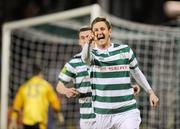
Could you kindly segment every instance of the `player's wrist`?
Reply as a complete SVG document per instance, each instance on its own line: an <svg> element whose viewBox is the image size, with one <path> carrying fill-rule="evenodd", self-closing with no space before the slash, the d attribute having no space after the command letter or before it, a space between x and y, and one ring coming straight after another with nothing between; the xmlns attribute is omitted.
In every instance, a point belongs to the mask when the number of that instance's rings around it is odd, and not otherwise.
<svg viewBox="0 0 180 129"><path fill-rule="evenodd" d="M148 91L148 95L150 96L155 94L153 90L151 89L149 90Z"/></svg>

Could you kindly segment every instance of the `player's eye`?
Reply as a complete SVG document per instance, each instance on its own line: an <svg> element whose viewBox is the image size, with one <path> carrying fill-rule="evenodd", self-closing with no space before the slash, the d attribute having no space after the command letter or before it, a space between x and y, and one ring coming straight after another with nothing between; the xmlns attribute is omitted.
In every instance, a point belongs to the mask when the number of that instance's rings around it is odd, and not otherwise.
<svg viewBox="0 0 180 129"><path fill-rule="evenodd" d="M99 30L96 28L92 31L97 32Z"/></svg>
<svg viewBox="0 0 180 129"><path fill-rule="evenodd" d="M103 27L101 27L100 30L103 31L106 29Z"/></svg>

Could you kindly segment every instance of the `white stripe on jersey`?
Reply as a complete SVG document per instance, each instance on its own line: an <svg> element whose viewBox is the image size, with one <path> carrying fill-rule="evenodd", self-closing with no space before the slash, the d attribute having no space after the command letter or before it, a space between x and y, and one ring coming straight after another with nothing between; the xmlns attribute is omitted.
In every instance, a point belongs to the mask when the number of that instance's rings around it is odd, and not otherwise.
<svg viewBox="0 0 180 129"><path fill-rule="evenodd" d="M123 77L119 78L92 78L92 80L91 81L95 84L125 84L130 83L130 77Z"/></svg>
<svg viewBox="0 0 180 129"><path fill-rule="evenodd" d="M93 113L93 108L81 108L80 113L80 114Z"/></svg>
<svg viewBox="0 0 180 129"><path fill-rule="evenodd" d="M128 47L128 45L121 45L114 47L114 43L111 43L111 45L108 49L108 50L103 50L98 48L94 48L95 51L96 49L98 54L106 53L108 51L110 52L122 49Z"/></svg>
<svg viewBox="0 0 180 129"><path fill-rule="evenodd" d="M82 72L87 71L89 67L85 65L81 66L77 66L76 69L77 74L78 73Z"/></svg>
<svg viewBox="0 0 180 129"><path fill-rule="evenodd" d="M96 108L110 109L114 109L126 106L131 105L136 103L136 100L134 99L132 100L131 100L123 102L119 102L113 103L115 102L111 103L98 102L96 101L92 103L94 104Z"/></svg>
<svg viewBox="0 0 180 129"><path fill-rule="evenodd" d="M96 59L100 61L105 62L117 60L122 59L129 59L129 53L128 52L124 53L121 53L107 57L101 58L103 57L95 56L95 60Z"/></svg>
<svg viewBox="0 0 180 129"><path fill-rule="evenodd" d="M86 76L80 77L76 77L76 83L78 84L83 82L87 82L90 81L90 77L88 75Z"/></svg>
<svg viewBox="0 0 180 129"><path fill-rule="evenodd" d="M66 63L65 68L66 66L67 70L73 72L71 73L75 73L76 72L74 68L68 63Z"/></svg>
<svg viewBox="0 0 180 129"><path fill-rule="evenodd" d="M137 60L135 59L130 63L130 67L134 67L137 63Z"/></svg>
<svg viewBox="0 0 180 129"><path fill-rule="evenodd" d="M128 47L128 45L119 45L119 46L111 48L110 49L109 51L114 51L122 49ZM112 44L114 45L113 42Z"/></svg>
<svg viewBox="0 0 180 129"><path fill-rule="evenodd" d="M71 77L66 75L67 74L63 74L62 71L59 75L59 79L60 77L63 81L68 82L69 82L74 79L72 78Z"/></svg>
<svg viewBox="0 0 180 129"><path fill-rule="evenodd" d="M82 62L80 58L76 58L72 59L69 63L81 63Z"/></svg>
<svg viewBox="0 0 180 129"><path fill-rule="evenodd" d="M76 90L80 93L85 93L92 92L91 88L89 87L81 87Z"/></svg>
<svg viewBox="0 0 180 129"><path fill-rule="evenodd" d="M96 88L96 95L103 97L112 97L121 96L132 95L133 93L133 88L126 90L107 90L101 91L103 90L97 90Z"/></svg>

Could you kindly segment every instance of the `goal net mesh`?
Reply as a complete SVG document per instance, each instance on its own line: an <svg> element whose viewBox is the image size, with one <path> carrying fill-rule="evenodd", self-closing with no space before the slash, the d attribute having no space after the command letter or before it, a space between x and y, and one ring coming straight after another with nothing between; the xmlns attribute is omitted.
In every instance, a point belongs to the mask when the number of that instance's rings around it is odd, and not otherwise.
<svg viewBox="0 0 180 129"><path fill-rule="evenodd" d="M150 107L148 95L146 93L142 88L140 94L136 97L141 114L142 122L141 129L180 129L180 54L180 32L177 28L173 28L158 26L152 26L134 23L132 22L123 20L107 14L105 14L112 24L112 39L114 43L122 43L127 44L132 48L138 59L140 68L145 75L148 81L156 93L160 100L159 106L156 110ZM55 88L58 81L58 74L65 63L75 54L80 52L80 49L78 45L78 31L81 26L90 24L90 16L85 16L61 21L53 21L50 23L34 26L15 29L11 31L10 56L9 90L8 96L9 102L9 106L11 105L19 86L27 80L32 75L32 65L35 63L41 64L44 69L45 77ZM62 102L62 111L65 117L65 124L60 127L56 125L52 117L50 109L49 116L49 129L55 129L59 128L66 129L79 129L79 107L77 99L68 99L59 95L60 99Z"/></svg>

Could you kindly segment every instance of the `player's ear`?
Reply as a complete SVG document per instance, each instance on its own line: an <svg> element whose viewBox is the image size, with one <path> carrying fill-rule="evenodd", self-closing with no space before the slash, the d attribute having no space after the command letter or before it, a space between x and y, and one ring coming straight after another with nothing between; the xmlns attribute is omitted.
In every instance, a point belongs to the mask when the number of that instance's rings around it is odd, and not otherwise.
<svg viewBox="0 0 180 129"><path fill-rule="evenodd" d="M110 27L109 32L110 37L112 33L112 29Z"/></svg>
<svg viewBox="0 0 180 129"><path fill-rule="evenodd" d="M82 45L82 42L80 36L78 40L79 41L79 45Z"/></svg>

